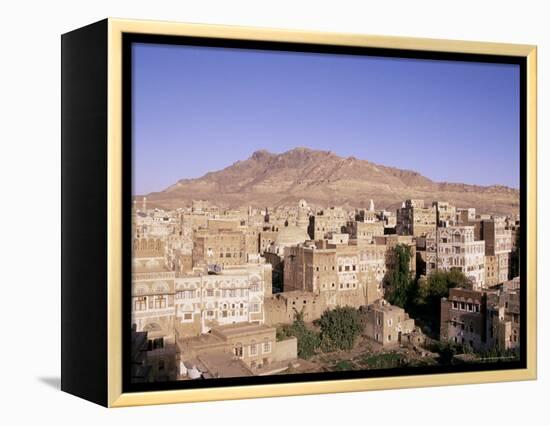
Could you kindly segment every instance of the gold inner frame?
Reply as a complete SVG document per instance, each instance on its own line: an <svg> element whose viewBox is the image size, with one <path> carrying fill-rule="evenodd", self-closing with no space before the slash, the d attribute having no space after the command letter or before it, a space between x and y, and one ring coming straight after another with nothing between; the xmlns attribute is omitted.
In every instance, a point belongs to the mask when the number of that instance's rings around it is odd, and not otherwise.
<svg viewBox="0 0 550 426"><path fill-rule="evenodd" d="M283 396L466 384L536 379L537 344L536 317L537 251L537 152L536 147L537 125L537 46L527 45L431 39L296 31L243 27L116 19L110 18L108 27L108 253L108 406L113 407L139 405ZM521 369L370 378L254 385L178 390L122 393L122 150L122 33L131 33L239 39L399 49L514 56L527 58L527 219L527 302L527 368Z"/></svg>

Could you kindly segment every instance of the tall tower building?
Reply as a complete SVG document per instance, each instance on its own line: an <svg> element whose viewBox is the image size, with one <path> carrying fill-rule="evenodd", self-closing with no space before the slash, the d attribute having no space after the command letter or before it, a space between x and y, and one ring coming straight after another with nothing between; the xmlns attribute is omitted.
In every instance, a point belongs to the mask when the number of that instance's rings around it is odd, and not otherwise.
<svg viewBox="0 0 550 426"><path fill-rule="evenodd" d="M309 218L307 202L303 199L299 201L298 208L297 226L307 232L307 231L309 224Z"/></svg>

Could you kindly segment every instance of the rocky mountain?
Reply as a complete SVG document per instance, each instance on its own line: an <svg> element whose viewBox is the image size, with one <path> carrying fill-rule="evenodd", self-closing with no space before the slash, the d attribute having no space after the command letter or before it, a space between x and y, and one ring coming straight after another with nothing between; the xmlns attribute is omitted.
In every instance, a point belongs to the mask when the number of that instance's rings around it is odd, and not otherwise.
<svg viewBox="0 0 550 426"><path fill-rule="evenodd" d="M254 152L250 158L237 162L222 170L210 172L199 178L181 180L161 192L146 194L149 205L164 208L175 208L190 204L193 199L209 200L219 205L230 207L295 205L302 197L312 206L327 206L340 205L350 207L367 207L370 199L374 200L376 208L396 209L404 199L419 198L429 202L436 200L448 201L459 207L476 207L480 212L506 214L519 212L519 190L503 186L483 186L455 183L435 182L414 171L387 167L353 157L342 158L332 152L313 150L306 148L296 148L285 153L277 154L262 150Z"/></svg>

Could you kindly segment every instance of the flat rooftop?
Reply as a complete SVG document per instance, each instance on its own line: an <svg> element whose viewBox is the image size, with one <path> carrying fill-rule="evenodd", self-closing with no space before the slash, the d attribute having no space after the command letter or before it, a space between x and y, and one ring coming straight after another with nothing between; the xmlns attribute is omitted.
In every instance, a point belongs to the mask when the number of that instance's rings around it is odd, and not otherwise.
<svg viewBox="0 0 550 426"><path fill-rule="evenodd" d="M206 377L213 378L235 377L252 376L252 372L246 367L242 361L234 358L231 354L220 351L211 351L213 352L204 353L198 356L199 360L207 370Z"/></svg>
<svg viewBox="0 0 550 426"><path fill-rule="evenodd" d="M263 332L268 332L276 330L272 327L267 326L263 324L245 323L238 323L236 324L231 324L214 327L212 330L212 332L227 338L231 337L251 335Z"/></svg>

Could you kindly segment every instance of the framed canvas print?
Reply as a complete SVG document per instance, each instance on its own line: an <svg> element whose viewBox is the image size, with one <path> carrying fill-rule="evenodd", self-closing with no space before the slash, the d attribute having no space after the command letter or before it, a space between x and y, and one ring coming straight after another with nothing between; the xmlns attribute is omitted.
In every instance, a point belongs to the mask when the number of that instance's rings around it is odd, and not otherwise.
<svg viewBox="0 0 550 426"><path fill-rule="evenodd" d="M405 38L109 19L62 35L62 390L103 405L118 406L536 379L536 47L526 45Z"/></svg>

